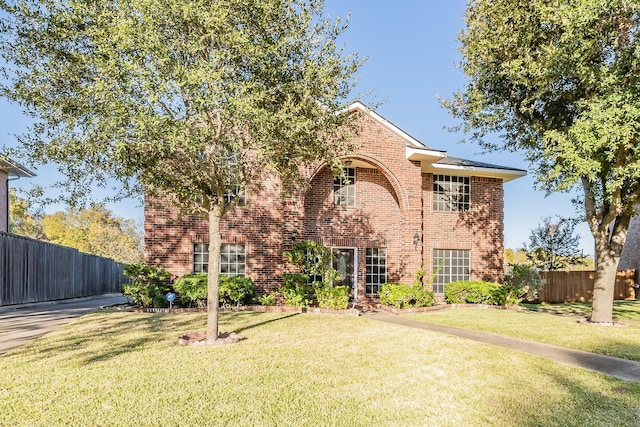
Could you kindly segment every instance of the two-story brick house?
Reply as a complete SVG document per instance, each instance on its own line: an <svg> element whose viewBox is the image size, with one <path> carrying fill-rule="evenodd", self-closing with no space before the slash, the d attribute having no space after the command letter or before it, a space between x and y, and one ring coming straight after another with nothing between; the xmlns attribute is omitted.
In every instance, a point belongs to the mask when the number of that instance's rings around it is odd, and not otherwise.
<svg viewBox="0 0 640 427"><path fill-rule="evenodd" d="M222 223L221 273L229 275L241 274L250 277L261 291L276 289L282 284L282 274L289 270L284 254L296 240L311 239L330 247L335 256L335 267L343 272L346 282L353 286L353 297L360 301L376 297L380 284L391 282L412 283L415 275L422 268L427 269L427 277L434 272L434 291L441 295L445 283L461 279L501 281L503 274L503 183L525 175L526 171L449 157L446 152L429 148L360 103L354 103L350 110L362 112L361 130L355 138L359 149L344 160L348 180L335 179L327 166L312 171L307 192L283 198L274 182L265 182L259 194L247 188L246 203L233 209ZM208 228L206 222L194 216L180 218L176 209L155 200L147 200L145 211L145 258L147 263L163 266L176 276L208 270Z"/></svg>

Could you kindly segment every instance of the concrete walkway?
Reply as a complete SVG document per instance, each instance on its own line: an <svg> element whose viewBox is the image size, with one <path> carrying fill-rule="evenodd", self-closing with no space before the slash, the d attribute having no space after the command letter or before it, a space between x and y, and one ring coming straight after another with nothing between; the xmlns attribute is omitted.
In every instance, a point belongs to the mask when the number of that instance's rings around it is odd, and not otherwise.
<svg viewBox="0 0 640 427"><path fill-rule="evenodd" d="M434 324L414 320L382 312L372 311L363 312L363 316L376 320L438 332L515 350L547 358L562 364L586 369L606 374L627 381L640 381L640 362L633 361L541 343L519 339L492 333Z"/></svg>
<svg viewBox="0 0 640 427"><path fill-rule="evenodd" d="M12 349L28 343L37 338L55 329L65 325L74 319L104 306L127 303L122 294L109 294L100 296L39 303L4 306L0 306L0 354Z"/></svg>

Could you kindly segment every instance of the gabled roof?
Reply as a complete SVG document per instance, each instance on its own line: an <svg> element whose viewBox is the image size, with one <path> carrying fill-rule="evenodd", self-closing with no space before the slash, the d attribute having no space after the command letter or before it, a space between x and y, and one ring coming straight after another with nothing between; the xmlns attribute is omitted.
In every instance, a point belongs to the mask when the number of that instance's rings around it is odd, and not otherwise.
<svg viewBox="0 0 640 427"><path fill-rule="evenodd" d="M0 156L0 169L8 172L9 176L22 177L29 178L34 177L37 175L25 167L14 161L4 156Z"/></svg>
<svg viewBox="0 0 640 427"><path fill-rule="evenodd" d="M421 161L422 172L428 172L442 174L455 172L456 175L467 176L481 176L499 178L506 182L527 175L525 170L479 162L448 156L446 151L442 150L436 150L428 147L401 129L360 102L356 101L347 108L348 112L357 110L366 114L377 122L391 131L406 141L406 159L414 161Z"/></svg>

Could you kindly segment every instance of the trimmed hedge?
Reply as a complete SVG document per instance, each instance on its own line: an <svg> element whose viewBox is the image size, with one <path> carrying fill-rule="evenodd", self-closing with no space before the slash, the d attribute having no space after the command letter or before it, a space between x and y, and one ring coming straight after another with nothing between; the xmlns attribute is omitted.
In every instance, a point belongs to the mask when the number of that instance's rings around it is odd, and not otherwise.
<svg viewBox="0 0 640 427"><path fill-rule="evenodd" d="M221 306L248 304L256 297L256 290L255 286L250 278L240 276L228 277L220 274L219 279L219 300ZM206 306L208 293L207 273L191 273L183 276L177 279L174 284L174 289L180 297L180 304L184 306L190 307L194 305L201 306Z"/></svg>
<svg viewBox="0 0 640 427"><path fill-rule="evenodd" d="M508 290L504 285L497 283L478 281L458 281L456 282L451 282L445 285L445 302L452 304L463 304L467 303L471 304L504 305L506 301Z"/></svg>
<svg viewBox="0 0 640 427"><path fill-rule="evenodd" d="M381 304L392 306L400 308L406 307L424 307L434 305L435 302L434 293L423 288L421 284L413 285L388 283L381 285L379 295ZM400 300L400 307L398 302Z"/></svg>

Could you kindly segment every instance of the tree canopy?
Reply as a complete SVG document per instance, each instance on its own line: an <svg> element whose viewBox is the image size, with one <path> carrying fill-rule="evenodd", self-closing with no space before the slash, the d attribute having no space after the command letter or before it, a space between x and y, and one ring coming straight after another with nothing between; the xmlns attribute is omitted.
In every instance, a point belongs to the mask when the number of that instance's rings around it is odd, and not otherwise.
<svg viewBox="0 0 640 427"><path fill-rule="evenodd" d="M550 215L542 219L542 224L538 224L530 233L529 242L525 249L527 250L527 257L533 264L533 265L541 270L549 271L562 270L573 265L579 264L583 261L581 252L578 248L580 239L580 236L574 233L576 223L574 220L563 218L558 218L555 222Z"/></svg>
<svg viewBox="0 0 640 427"><path fill-rule="evenodd" d="M265 173L276 174L285 185L297 180L304 165L323 162L338 170L341 156L350 151L351 114L338 114L348 105L355 74L362 62L356 54L349 54L336 43L347 23L323 17L323 0L106 0L102 1L0 0L0 9L6 13L0 21L0 52L7 64L0 93L22 106L37 122L20 140L22 156L36 162L57 162L68 179L66 188L71 202L80 198L96 183L103 186L111 177L119 180L124 188L115 197L136 193L164 197L188 212L200 211L208 215L210 231L209 308L209 340L217 339L217 296L220 237L219 221L242 195L245 186L263 181Z"/></svg>
<svg viewBox="0 0 640 427"><path fill-rule="evenodd" d="M10 220L10 232L16 234L47 241L65 246L75 248L83 252L113 259L119 262L130 264L140 263L143 259L143 239L141 227L135 221L115 216L110 210L99 204L83 209L69 207L66 210L48 214L36 208L32 202L15 194L15 190L11 189L10 196L9 214Z"/></svg>
<svg viewBox="0 0 640 427"><path fill-rule="evenodd" d="M467 26L460 35L462 58L461 67L468 79L467 85L443 104L462 121L462 128L488 149L522 150L535 168L537 181L547 191L563 191L577 186L582 188L584 216L595 239L597 268L592 321L611 322L614 276L630 219L640 196L640 66L640 1L616 0L605 2L593 0L477 0L469 3L466 18Z"/></svg>

